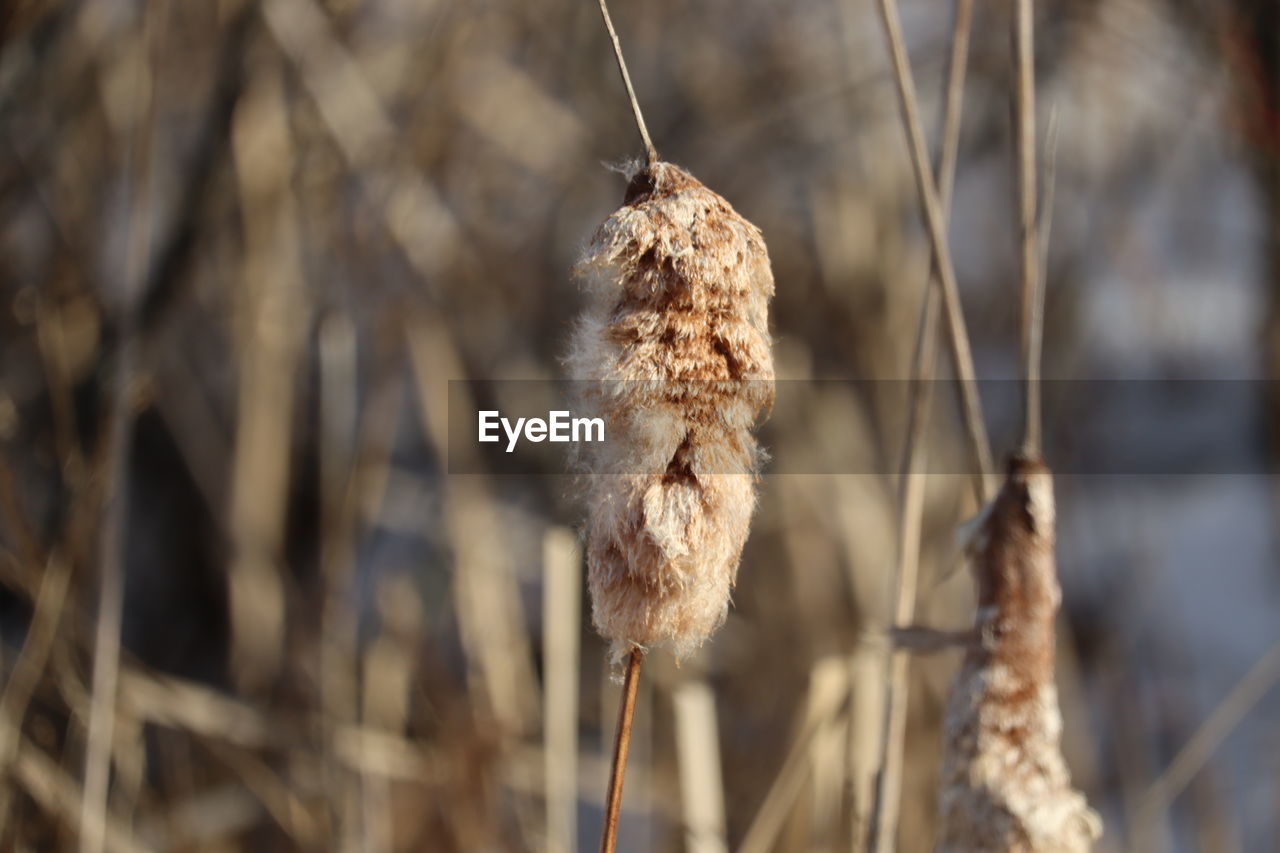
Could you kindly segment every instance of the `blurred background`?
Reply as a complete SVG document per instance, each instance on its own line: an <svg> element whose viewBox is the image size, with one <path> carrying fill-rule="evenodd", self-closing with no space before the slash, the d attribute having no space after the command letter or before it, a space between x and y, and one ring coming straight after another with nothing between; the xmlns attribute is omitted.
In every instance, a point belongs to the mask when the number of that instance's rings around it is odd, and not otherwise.
<svg viewBox="0 0 1280 853"><path fill-rule="evenodd" d="M582 296L568 271L594 228L622 201L623 179L604 167L640 152L597 5L589 0L208 0L10 0L0 14L0 850L591 850L597 843L618 692L583 598L577 490L565 475L448 474L449 379L555 379ZM1039 128L1057 127L1044 375L1055 380L1239 380L1241 392L1205 419L1176 405L1176 384L1152 381L1149 393L1087 394L1047 416L1047 461L1059 471L1060 685L1072 777L1107 822L1099 850L1267 851L1280 839L1280 696L1272 690L1280 631L1273 464L1280 419L1270 382L1280 375L1280 8L1271 0L1046 0L1036 4ZM775 455L818 453L831 441L868 448L884 473L766 474L727 625L682 667L661 651L646 661L622 819L621 850L857 850L871 810L883 715L902 399L829 384L802 410L775 408L762 436ZM929 258L879 19L871 0L615 0L613 14L655 143L764 230L778 286L772 314L780 379L907 378ZM950 240L981 378L1016 378L1018 295L1010 144L1009 3L977 1ZM931 849L942 702L960 656L951 650L912 662L899 851ZM962 476L937 475L927 485L918 622L952 630L972 621L972 583L957 566L956 527L976 511ZM901 2L929 137L935 141L952 26L951 3ZM954 392L939 388L929 458L963 458ZM1087 475L1090 460L1157 452L1169 473ZM1243 462L1226 473L1180 474L1180 461L1227 447ZM998 456L1013 448L1012 411L992 410Z"/></svg>

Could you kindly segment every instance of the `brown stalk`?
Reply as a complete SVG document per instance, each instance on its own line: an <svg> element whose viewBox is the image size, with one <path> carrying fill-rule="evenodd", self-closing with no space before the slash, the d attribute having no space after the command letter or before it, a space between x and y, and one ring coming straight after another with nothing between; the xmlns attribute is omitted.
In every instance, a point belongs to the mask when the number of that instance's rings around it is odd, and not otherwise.
<svg viewBox="0 0 1280 853"><path fill-rule="evenodd" d="M1039 249L1036 233L1036 146L1033 20L1031 0L1017 0L1013 35L1016 69L1016 146L1018 213L1020 230L1022 314L1021 322L1025 377L1023 453L1030 457L1039 457L1041 442L1040 369L1043 323L1043 280L1039 271Z"/></svg>
<svg viewBox="0 0 1280 853"><path fill-rule="evenodd" d="M933 265L937 275L947 322L951 352L959 384L965 429L972 458L974 487L986 497L991 494L987 473L992 469L990 445L982 415L969 340L964 321L938 188L928 158L914 81L903 38L896 0L879 0L879 7L891 58L903 121L908 138L911 159L933 252Z"/></svg>
<svg viewBox="0 0 1280 853"><path fill-rule="evenodd" d="M137 294L148 277L147 248L151 242L153 223L151 204L153 144L157 106L153 87L142 83L158 76L160 48L165 22L165 3L143 3L135 93L139 107L128 145L131 210L127 227L126 292L120 311L122 344L111 380L111 400L104 441L106 457L101 474L105 486L98 550L99 584L94 633L90 704L83 767L84 781L80 820L79 849L83 853L99 853L106 848L110 814L111 761L115 739L124 606L126 529L128 524L129 460L134 414L134 380L141 352L137 336Z"/></svg>
<svg viewBox="0 0 1280 853"><path fill-rule="evenodd" d="M98 853L104 849L109 815L110 763L115 732L124 599L124 556L128 490L128 454L133 422L130 389L137 359L136 343L129 341L122 346L114 380L112 408L105 438L108 456L103 472L105 500L103 508L99 554L100 578L92 649L91 698L84 765L84 791L80 823L80 850L84 853Z"/></svg>
<svg viewBox="0 0 1280 853"><path fill-rule="evenodd" d="M114 380L113 407L107 432L108 460L103 474L106 494L99 551L100 580L96 612L87 743L84 764L84 796L82 803L80 849L83 853L96 853L104 849L108 812L110 764L115 729L124 599L124 539L127 520L128 458L132 418L129 393L136 357L134 343L124 344Z"/></svg>
<svg viewBox="0 0 1280 853"><path fill-rule="evenodd" d="M899 480L898 560L892 616L895 626L907 625L913 620L917 590L920 532L924 498L924 482L916 473L923 465L924 450L921 440L927 418L938 355L939 286L931 264L930 277L926 284L911 371L911 398ZM885 700L884 732L873 819L869 837L881 853L891 850L897 835L906 715L908 704L910 652L889 646L889 676ZM943 122L942 141L938 167L941 209L944 219L948 217L953 190L973 6L973 0L956 0ZM976 499L982 502L985 498L980 489Z"/></svg>
<svg viewBox="0 0 1280 853"><path fill-rule="evenodd" d="M615 729L614 749L601 844L601 853L612 853L615 849L626 763L629 750L639 674L644 652L638 647L632 649L628 659L618 717Z"/></svg>
<svg viewBox="0 0 1280 853"><path fill-rule="evenodd" d="M619 40L611 19L606 0L598 0L603 20L611 40L620 74L624 83L639 133L646 152L647 163L650 167L659 162L658 154L649 134L633 87Z"/></svg>
<svg viewBox="0 0 1280 853"><path fill-rule="evenodd" d="M53 555L48 561L35 603L33 616L20 652L0 697L0 718L7 722L0 726L0 771L7 773L21 746L21 723L46 667L63 613L71 578L71 567L61 555ZM9 826L9 810L12 803L13 789L0 790L0 826Z"/></svg>

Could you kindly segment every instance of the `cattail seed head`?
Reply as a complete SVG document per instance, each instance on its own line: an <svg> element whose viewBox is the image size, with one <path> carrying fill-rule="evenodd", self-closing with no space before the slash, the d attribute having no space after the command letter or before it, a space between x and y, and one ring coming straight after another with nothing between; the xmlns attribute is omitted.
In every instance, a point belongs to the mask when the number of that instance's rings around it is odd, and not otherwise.
<svg viewBox="0 0 1280 853"><path fill-rule="evenodd" d="M589 294L589 304L577 330L569 362L574 378L587 381L583 402L606 420L608 443L587 462L587 551L594 624L619 656L635 646L670 645L680 657L698 647L723 622L755 503L755 479L762 456L750 431L761 411L772 405L774 377L766 313L775 285L762 233L719 197L678 166L658 161L633 173L623 205L600 226L576 269Z"/></svg>
<svg viewBox="0 0 1280 853"><path fill-rule="evenodd" d="M1052 475L1041 460L1020 456L1011 459L1006 479L969 546L978 593L977 644L970 649L950 693L944 725L942 777L940 781L938 853L1085 853L1101 833L1101 820L1072 786L1060 747L1062 724L1054 677L1054 619L1061 599L1054 558L1055 516Z"/></svg>

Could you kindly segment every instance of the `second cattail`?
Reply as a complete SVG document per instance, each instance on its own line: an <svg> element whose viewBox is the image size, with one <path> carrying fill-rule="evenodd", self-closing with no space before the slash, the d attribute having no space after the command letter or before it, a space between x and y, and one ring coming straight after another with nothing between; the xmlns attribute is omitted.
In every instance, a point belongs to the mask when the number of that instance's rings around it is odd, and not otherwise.
<svg viewBox="0 0 1280 853"><path fill-rule="evenodd" d="M762 455L750 430L762 411L772 404L775 387L766 309L775 287L762 232L686 171L666 162L652 162L632 174L623 205L599 227L576 270L587 286L590 304L576 332L570 363L574 378L587 381L585 398L607 422L608 443L589 463L587 550L594 625L612 644L616 660L637 648L668 644L680 658L698 647L724 621L755 502L755 478Z"/></svg>
<svg viewBox="0 0 1280 853"><path fill-rule="evenodd" d="M949 695L944 726L937 853L1087 853L1101 833L1100 818L1073 787L1061 750L1062 723L1054 675L1054 624L1061 597L1054 555L1056 517L1052 474L1038 456L1019 453L1010 460L1004 485L980 520L968 546L979 598L974 639Z"/></svg>

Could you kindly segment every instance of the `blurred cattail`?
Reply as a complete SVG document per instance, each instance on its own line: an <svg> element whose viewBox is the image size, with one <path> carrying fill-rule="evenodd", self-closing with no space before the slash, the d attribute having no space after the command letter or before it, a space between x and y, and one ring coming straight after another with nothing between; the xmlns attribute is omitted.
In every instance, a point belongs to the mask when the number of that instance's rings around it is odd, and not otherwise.
<svg viewBox="0 0 1280 853"><path fill-rule="evenodd" d="M945 716L937 853L1085 853L1102 832L1101 820L1072 785L1061 751L1062 722L1055 681L1054 621L1061 599L1055 562L1056 514L1052 475L1041 455L1040 373L1045 280L1038 267L1033 12L1031 0L1018 0L1011 18L1015 61L1016 166L1022 281L1022 335L1025 386L1022 448L1009 459L1004 484L978 521L968 548L978 594L974 636L950 695Z"/></svg>
<svg viewBox="0 0 1280 853"><path fill-rule="evenodd" d="M605 419L608 440L589 462L587 548L594 624L620 658L634 648L666 644L680 657L698 647L724 620L755 501L755 475L762 456L750 431L761 411L771 405L775 388L766 309L775 288L762 232L683 169L662 161L633 170L623 206L602 223L576 270L586 284L591 300L576 334L569 365L575 378L587 381L586 401Z"/></svg>
<svg viewBox="0 0 1280 853"><path fill-rule="evenodd" d="M977 637L951 690L944 723L942 776L940 782L938 852L1071 853L1089 850L1101 831L1100 819L1072 786L1060 749L1062 723L1054 677L1054 621L1061 597L1054 564L1055 510L1051 472L1037 456L1019 453L1010 460L1006 480L975 531L969 547L978 594Z"/></svg>

